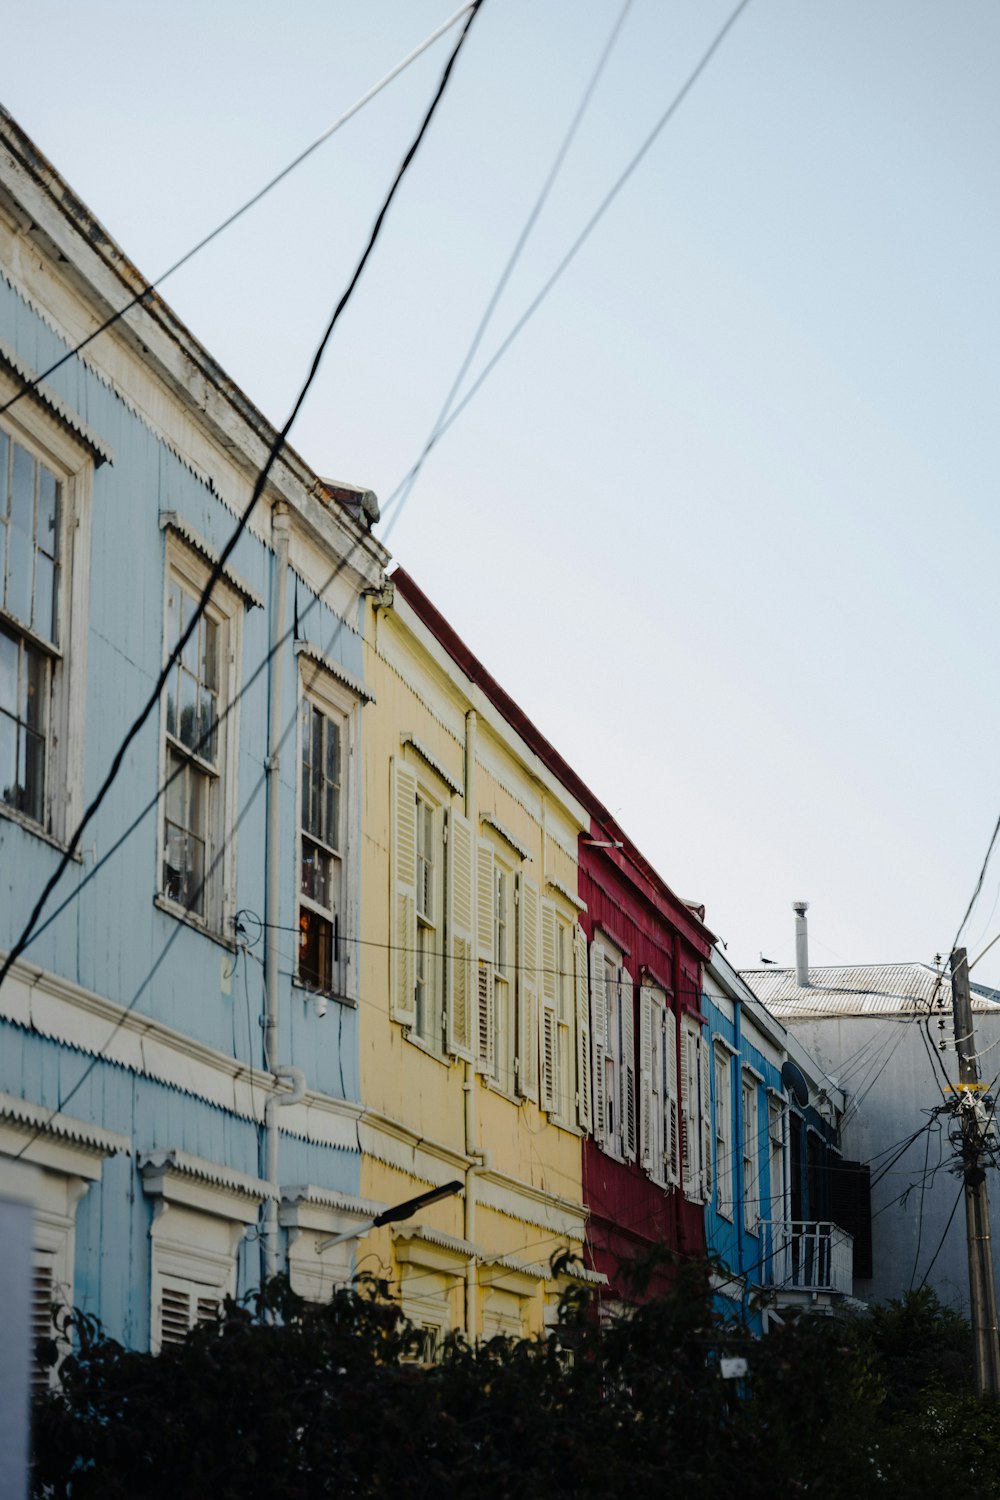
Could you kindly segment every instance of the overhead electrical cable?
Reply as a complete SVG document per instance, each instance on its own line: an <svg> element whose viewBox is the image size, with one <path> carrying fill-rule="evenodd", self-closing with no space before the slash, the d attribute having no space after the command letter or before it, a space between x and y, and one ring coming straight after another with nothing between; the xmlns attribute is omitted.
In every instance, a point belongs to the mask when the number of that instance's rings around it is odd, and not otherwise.
<svg viewBox="0 0 1000 1500"><path fill-rule="evenodd" d="M40 374L24 384L22 388L0 408L0 416L110 328L140 303L266 196L441 37L467 12L474 10L482 0L468 0L346 110L311 143L252 196L155 279L147 284L127 302Z"/></svg>
<svg viewBox="0 0 1000 1500"><path fill-rule="evenodd" d="M581 246L585 237L610 204L613 197L675 111L702 71L749 0L743 0L730 17L670 105L615 187L605 198L588 225L554 274L501 347L494 355L470 392L471 396L516 337L521 328ZM168 775L149 801L115 842L84 876L42 925L36 927L28 938L28 942L47 928L55 918L71 904L107 860L111 858L155 807L170 784L184 769L179 764ZM266 668L276 650L284 647L293 632L294 626L282 635L268 650L261 661L223 710L212 729L203 738L207 738L227 717ZM627 5L619 17L568 132L560 149L558 160L563 156L582 115L583 105L589 100L625 17ZM395 505L395 509L384 530L382 540L387 541L399 519L409 491L400 499L400 493L409 478L421 465L430 449L425 445L424 451L406 477L393 493L383 512L386 517L390 505ZM353 552L353 547L348 556L340 560L310 599L299 617L301 622L336 580ZM540 198L531 213L526 230L530 227L544 198ZM547 192L555 176L555 168L548 175L543 195ZM528 233L522 232L511 263ZM454 411L444 426L449 427L460 409ZM0 984L9 968L9 962L0 972ZM505 270L498 288L499 292L507 274ZM491 300L491 306L498 295L496 291ZM260 789L258 785L252 794L256 796ZM25 943L17 952L24 952ZM462 403L463 408L468 397Z"/></svg>
<svg viewBox="0 0 1000 1500"><path fill-rule="evenodd" d="M495 287L428 439L419 457L389 503L394 503L398 495L400 506L404 503L441 431L478 350L505 288L555 183L567 154L581 124L633 2L625 0L575 112L554 160Z"/></svg>
<svg viewBox="0 0 1000 1500"><path fill-rule="evenodd" d="M959 939L976 903L983 886L990 861L1000 833L1000 815L995 826L971 896L964 915L960 923L951 946L952 952L958 945Z"/></svg>
<svg viewBox="0 0 1000 1500"><path fill-rule="evenodd" d="M385 515L397 501L439 440L453 425L567 269L703 73L750 0L740 0L680 89L571 245L569 249L450 415L431 436L419 458L392 492L384 508Z"/></svg>
<svg viewBox="0 0 1000 1500"><path fill-rule="evenodd" d="M430 105L397 173L372 227L369 238L356 267L327 324L304 381L285 424L272 441L265 463L258 476L249 500L213 566L196 605L160 673L144 705L128 729L99 788L79 822L36 903L28 921L0 969L0 985L26 945L50 895L73 858L86 827L97 812L117 778L128 748L158 704L170 673L196 628L207 606L213 588L246 527L267 482L268 477L310 389L336 325L349 302L378 239L390 205L426 133L450 79L453 67L483 0L474 0L458 39L448 59Z"/></svg>

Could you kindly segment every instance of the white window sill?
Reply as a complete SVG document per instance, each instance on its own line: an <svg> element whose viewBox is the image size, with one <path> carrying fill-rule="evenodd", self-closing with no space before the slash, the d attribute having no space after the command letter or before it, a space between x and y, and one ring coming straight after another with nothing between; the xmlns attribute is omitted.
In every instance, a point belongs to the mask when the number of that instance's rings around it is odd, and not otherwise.
<svg viewBox="0 0 1000 1500"><path fill-rule="evenodd" d="M305 1003L323 1000L341 1005L347 1008L358 1009L358 1002L355 997L333 991L317 990L304 983L294 972L291 976L291 982L293 989L299 991L302 999Z"/></svg>
<svg viewBox="0 0 1000 1500"><path fill-rule="evenodd" d="M450 1055L437 1050L410 1028L403 1026L403 1037L412 1045L430 1059L443 1065L448 1069L453 1062L460 1060Z"/></svg>
<svg viewBox="0 0 1000 1500"><path fill-rule="evenodd" d="M234 953L238 950L235 940L226 937L210 928L206 924L183 908L157 892L153 899L153 903L159 910L181 922L193 930L230 953Z"/></svg>
<svg viewBox="0 0 1000 1500"><path fill-rule="evenodd" d="M66 843L50 833L39 823L17 809L0 800L0 817L7 819L29 833L63 853L68 849ZM83 855L78 848L71 857L77 863L83 863Z"/></svg>

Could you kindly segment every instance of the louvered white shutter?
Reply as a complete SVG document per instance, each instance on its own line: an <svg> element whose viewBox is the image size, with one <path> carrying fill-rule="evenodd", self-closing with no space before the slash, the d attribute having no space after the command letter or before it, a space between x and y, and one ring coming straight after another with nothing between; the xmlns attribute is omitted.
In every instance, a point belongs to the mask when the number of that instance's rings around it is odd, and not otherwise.
<svg viewBox="0 0 1000 1500"><path fill-rule="evenodd" d="M659 1176L658 1164L654 1160L654 1142L653 1113L655 1102L655 1095L653 1075L654 1055L653 1027L654 1019L658 1020L653 991L649 986L641 986L639 994L640 1020L639 1081L639 1138L640 1162L644 1169Z"/></svg>
<svg viewBox="0 0 1000 1500"><path fill-rule="evenodd" d="M699 1038L700 1075L701 1081L700 1100L702 1155L702 1190L703 1200L707 1203L711 1201L713 1189L713 1156L712 1151L713 1139L710 1091L710 1076L711 1070L710 1049L704 1038Z"/></svg>
<svg viewBox="0 0 1000 1500"><path fill-rule="evenodd" d="M677 1026L675 1014L668 1006L664 1014L664 1044L666 1063L666 1074L665 1147L668 1184L680 1184L680 1139L677 1050Z"/></svg>
<svg viewBox="0 0 1000 1500"><path fill-rule="evenodd" d="M682 1025L680 1054L681 1066L681 1109L682 1129L681 1136L683 1188L686 1197L695 1202L701 1201L701 1187L699 1167L699 1106L698 1037L690 1028Z"/></svg>
<svg viewBox="0 0 1000 1500"><path fill-rule="evenodd" d="M392 1018L404 1025L411 1026L416 1022L415 984L417 935L416 912L417 835L416 806L417 780L411 769L395 758L392 765L391 809L391 891L392 909L390 963L390 1004Z"/></svg>
<svg viewBox="0 0 1000 1500"><path fill-rule="evenodd" d="M541 1107L550 1112L557 1111L560 1094L557 1066L556 1012L558 999L558 953L556 941L556 917L554 904L544 899L541 904L542 964L541 987L540 1072L541 1084Z"/></svg>
<svg viewBox="0 0 1000 1500"><path fill-rule="evenodd" d="M472 1024L475 1001L475 958L473 938L473 858L474 838L471 822L452 809L448 815L447 870L448 965L449 985L447 1008L447 1031L449 1051L468 1060L472 1059Z"/></svg>
<svg viewBox="0 0 1000 1500"><path fill-rule="evenodd" d="M183 1343L189 1331L198 1324L215 1321L221 1306L221 1297L216 1289L180 1278L163 1276L161 1280L158 1313L159 1347Z"/></svg>
<svg viewBox="0 0 1000 1500"><path fill-rule="evenodd" d="M540 891L536 883L522 874L518 883L519 943L517 978L518 990L517 1085L519 1094L535 1102L539 1100L539 1076L538 1053L539 1030L540 906Z"/></svg>
<svg viewBox="0 0 1000 1500"><path fill-rule="evenodd" d="M476 1008L476 1062L479 1069L491 1075L495 1072L495 1038L493 996L493 967L495 936L495 890L493 849L487 841L479 840L477 847L476 896L477 1003Z"/></svg>
<svg viewBox="0 0 1000 1500"><path fill-rule="evenodd" d="M593 1059L593 1131L595 1139L600 1143L605 1143L606 1137L607 1108L605 1094L605 1054L607 1042L607 1008L605 962L605 952L603 944L593 940L590 949L590 961L592 1016L592 1029L591 1036Z"/></svg>
<svg viewBox="0 0 1000 1500"><path fill-rule="evenodd" d="M634 988L631 974L623 968L621 972L620 995L622 1047L622 1064L620 1072L622 1137L623 1154L630 1160L635 1160L637 1153L636 1088L636 1068L634 1026Z"/></svg>
<svg viewBox="0 0 1000 1500"><path fill-rule="evenodd" d="M586 938L581 928L577 927L574 936L575 1011L577 1052L577 1104L578 1122L582 1130L589 1132L592 1127L591 1037L588 999Z"/></svg>
<svg viewBox="0 0 1000 1500"><path fill-rule="evenodd" d="M57 1337L53 1319L53 1307L56 1289L53 1256L37 1251L32 1277L31 1332L32 1342L32 1385L37 1389L44 1389L51 1381L51 1367L42 1363L38 1356L39 1345Z"/></svg>

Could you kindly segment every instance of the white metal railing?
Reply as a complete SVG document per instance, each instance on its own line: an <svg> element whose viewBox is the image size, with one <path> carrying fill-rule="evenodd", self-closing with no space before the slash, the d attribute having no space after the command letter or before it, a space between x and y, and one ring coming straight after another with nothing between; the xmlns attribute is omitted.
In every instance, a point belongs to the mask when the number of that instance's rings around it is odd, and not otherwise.
<svg viewBox="0 0 1000 1500"><path fill-rule="evenodd" d="M759 1279L761 1285L792 1290L824 1291L850 1295L853 1288L853 1237L833 1222L783 1221L761 1221L762 1257Z"/></svg>

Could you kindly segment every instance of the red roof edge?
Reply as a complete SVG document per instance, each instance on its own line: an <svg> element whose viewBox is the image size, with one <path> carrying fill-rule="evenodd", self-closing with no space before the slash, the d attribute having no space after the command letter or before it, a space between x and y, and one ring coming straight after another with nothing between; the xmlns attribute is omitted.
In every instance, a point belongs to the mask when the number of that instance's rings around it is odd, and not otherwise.
<svg viewBox="0 0 1000 1500"><path fill-rule="evenodd" d="M703 956L707 957L715 941L715 936L704 922L704 908L699 909L678 897L630 839L607 808L468 647L454 629L406 570L397 565L390 576L391 582L421 621L457 664L469 680L477 686L517 733L575 798L588 809L602 836L622 844L621 851L606 851L624 856L641 874L669 909L673 919L699 947L704 946Z"/></svg>

